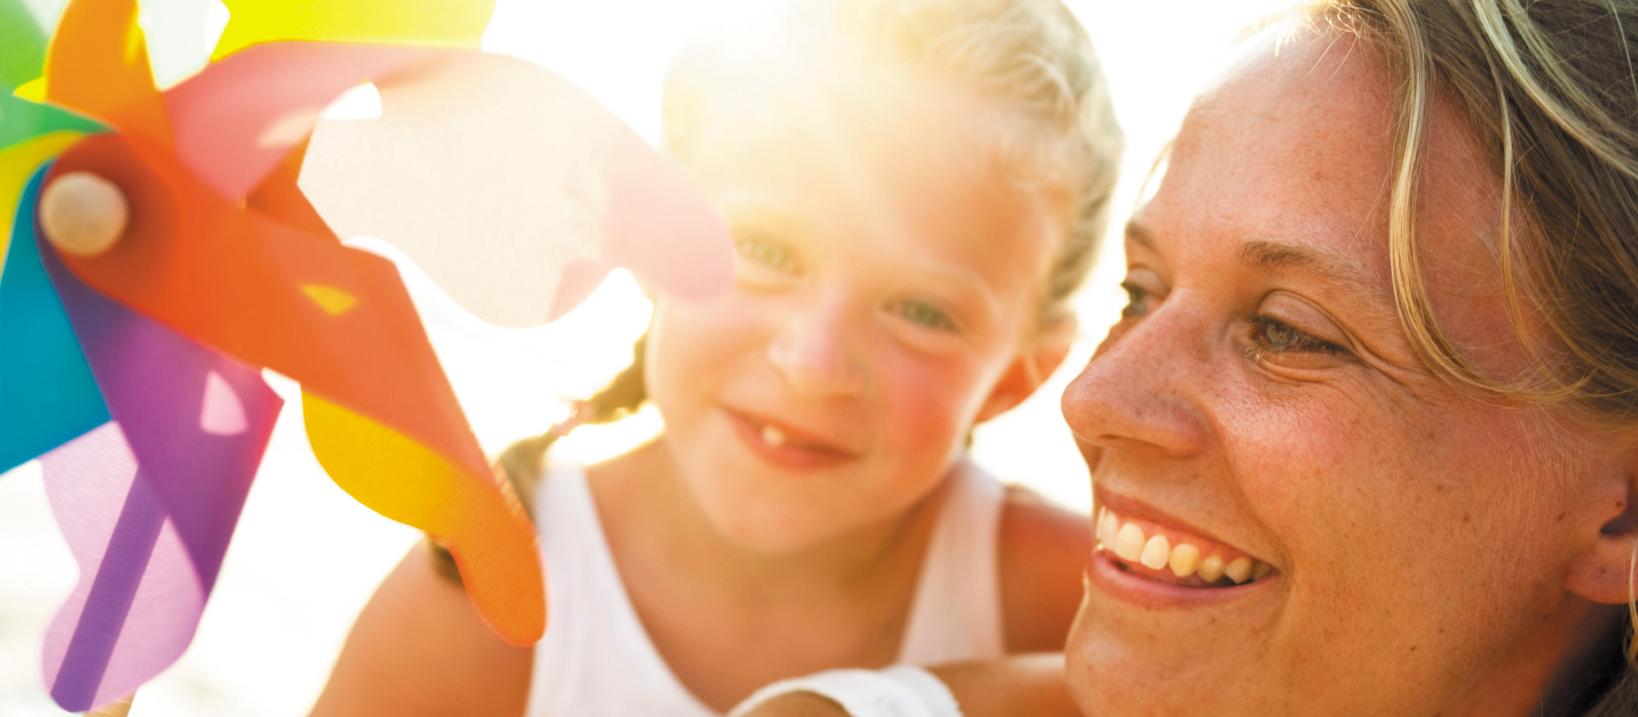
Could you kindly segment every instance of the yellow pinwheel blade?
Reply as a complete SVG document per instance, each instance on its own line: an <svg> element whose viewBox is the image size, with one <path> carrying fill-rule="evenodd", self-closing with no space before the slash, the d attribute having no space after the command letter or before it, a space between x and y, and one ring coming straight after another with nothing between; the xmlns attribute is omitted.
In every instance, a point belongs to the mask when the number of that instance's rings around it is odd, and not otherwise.
<svg viewBox="0 0 1638 717"><path fill-rule="evenodd" d="M490 476L472 476L423 445L375 421L309 393L303 393L304 418L314 455L339 486L365 505L390 518L425 531L444 544L455 557L467 592L482 617L501 638L523 646L537 641L544 630L546 615L542 564L538 555L533 527L519 504Z"/></svg>
<svg viewBox="0 0 1638 717"><path fill-rule="evenodd" d="M429 46L476 47L491 17L494 0L224 0L231 17L213 54L215 60L249 46L266 42L296 40L371 43L413 44Z"/></svg>
<svg viewBox="0 0 1638 717"><path fill-rule="evenodd" d="M0 150L0 267L8 250L16 212L21 209L18 205L25 185L34 172L46 161L60 154L79 140L82 134L78 132L57 132L30 139Z"/></svg>

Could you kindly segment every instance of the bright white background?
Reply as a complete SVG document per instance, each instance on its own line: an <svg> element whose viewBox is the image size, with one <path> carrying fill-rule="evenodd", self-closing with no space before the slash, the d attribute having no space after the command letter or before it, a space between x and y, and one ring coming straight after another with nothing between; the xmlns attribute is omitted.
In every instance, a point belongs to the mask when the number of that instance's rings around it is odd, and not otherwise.
<svg viewBox="0 0 1638 717"><path fill-rule="evenodd" d="M132 715L303 715L320 689L356 611L419 534L365 509L335 487L311 457L301 428L298 396L289 383L274 384L288 401L195 640L181 661L140 691ZM479 324L445 298L411 267L404 271L440 357L485 449L492 452L551 423L562 412L556 398L586 395L622 365L646 318L646 305L628 278L616 276L582 307L553 326L506 332ZM531 60L576 81L650 140L657 138L659 85L667 59L682 33L711 13L727 13L756 0L501 0L484 47ZM1136 182L1174 127L1195 87L1212 72L1232 32L1288 0L1069 0L1101 55L1129 143L1123 186L1114 211L1117 223L1129 211ZM40 684L40 643L49 618L75 581L77 569L50 516L36 463L0 476L0 715L61 715ZM1090 504L1086 474L1058 413L1058 398L1120 306L1118 241L1112 241L1080 302L1084 336L1064 367L1040 393L1014 412L980 429L974 453L994 472L1082 511ZM654 428L652 419L577 433L560 451L582 460L612 453ZM210 41L201 33L174 35L173 52L155 58L159 75L183 73ZM207 0L159 0L145 15L203 5ZM63 0L27 0L38 14L52 12Z"/></svg>

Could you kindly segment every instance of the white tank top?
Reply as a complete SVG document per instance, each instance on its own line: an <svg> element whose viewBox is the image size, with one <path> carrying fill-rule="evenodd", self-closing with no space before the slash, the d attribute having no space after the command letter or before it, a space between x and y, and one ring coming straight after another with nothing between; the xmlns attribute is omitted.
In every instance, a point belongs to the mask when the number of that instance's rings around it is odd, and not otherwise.
<svg viewBox="0 0 1638 717"><path fill-rule="evenodd" d="M536 644L526 717L622 717L627 715L693 717L715 717L716 713L691 694L666 665L641 624L615 568L582 467L562 466L550 469L535 494L534 516L546 565L549 620L544 637ZM929 542L896 664L927 664L989 658L1004 654L997 562L999 520L1004 496L1000 482L965 461L956 470Z"/></svg>

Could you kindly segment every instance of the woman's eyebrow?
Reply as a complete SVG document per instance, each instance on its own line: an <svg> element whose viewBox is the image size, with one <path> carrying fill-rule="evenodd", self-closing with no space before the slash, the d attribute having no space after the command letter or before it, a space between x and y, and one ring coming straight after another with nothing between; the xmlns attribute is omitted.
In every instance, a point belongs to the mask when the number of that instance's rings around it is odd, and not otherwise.
<svg viewBox="0 0 1638 717"><path fill-rule="evenodd" d="M1296 269L1313 276L1336 291L1356 296L1381 296L1386 295L1381 284L1357 266L1357 261L1322 248L1302 246L1262 239L1245 239L1237 248L1237 254L1243 262L1253 267L1266 270L1285 269Z"/></svg>
<svg viewBox="0 0 1638 717"><path fill-rule="evenodd" d="M1376 309L1395 306L1395 300L1389 288L1358 265L1358 260L1324 248L1298 245L1266 239L1248 238L1235 247L1237 257L1248 267L1265 271L1278 270L1295 270L1312 277L1332 293L1345 299L1348 303L1371 308L1369 319L1387 321L1379 326L1384 329L1398 326L1391 308L1384 312ZM1155 236L1146 226L1133 219L1124 227L1128 243L1156 252L1160 251Z"/></svg>
<svg viewBox="0 0 1638 717"><path fill-rule="evenodd" d="M1368 295L1383 294L1381 284L1357 267L1357 261L1325 249L1291 244L1264 239L1250 238L1241 242L1235 249L1241 261L1254 268L1267 270L1296 268L1315 275L1334 289ZM1154 235L1147 227L1135 219L1128 222L1125 227L1126 241L1153 251L1159 251Z"/></svg>

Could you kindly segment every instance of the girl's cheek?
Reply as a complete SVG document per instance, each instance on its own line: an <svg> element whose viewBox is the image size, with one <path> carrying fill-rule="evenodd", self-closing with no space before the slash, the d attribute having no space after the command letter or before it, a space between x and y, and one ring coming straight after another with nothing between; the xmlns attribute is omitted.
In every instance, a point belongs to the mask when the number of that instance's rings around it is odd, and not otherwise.
<svg viewBox="0 0 1638 717"><path fill-rule="evenodd" d="M921 446L929 448L958 445L965 437L967 416L974 412L983 399L977 392L973 368L959 362L954 364L945 361L899 360L883 362L878 385L885 387L886 393L883 397L891 417L888 424L888 429L899 433L893 444L903 446Z"/></svg>

